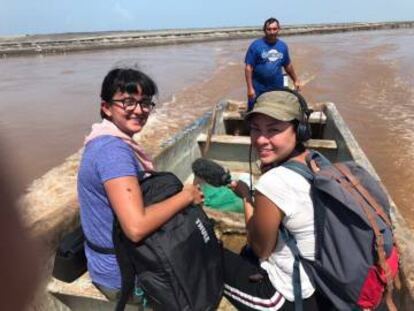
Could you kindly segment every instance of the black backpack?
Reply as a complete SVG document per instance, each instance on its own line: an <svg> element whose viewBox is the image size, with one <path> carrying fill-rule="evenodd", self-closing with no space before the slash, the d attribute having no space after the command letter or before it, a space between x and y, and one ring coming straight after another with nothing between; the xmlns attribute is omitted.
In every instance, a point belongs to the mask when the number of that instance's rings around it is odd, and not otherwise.
<svg viewBox="0 0 414 311"><path fill-rule="evenodd" d="M138 278L139 285L150 300L154 309L159 310L181 311L188 310L215 310L221 299L224 285L223 274L222 247L215 235L212 221L207 216L200 206L191 205L172 218L158 230L139 243L134 243L125 237L115 217L113 236L116 253L122 276L122 287L121 296L116 310L123 310L128 299L134 288L136 276ZM162 201L181 191L183 186L179 179L172 173L152 173L140 181L145 206Z"/></svg>

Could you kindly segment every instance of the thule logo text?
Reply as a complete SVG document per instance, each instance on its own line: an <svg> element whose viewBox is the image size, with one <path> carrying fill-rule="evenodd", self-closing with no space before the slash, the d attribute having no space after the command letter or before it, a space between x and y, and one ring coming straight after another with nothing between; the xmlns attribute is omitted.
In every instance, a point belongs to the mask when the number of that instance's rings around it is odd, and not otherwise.
<svg viewBox="0 0 414 311"><path fill-rule="evenodd" d="M210 238L206 229L204 225L198 217L195 222L196 225L198 229L199 229L205 243L208 243L210 239Z"/></svg>

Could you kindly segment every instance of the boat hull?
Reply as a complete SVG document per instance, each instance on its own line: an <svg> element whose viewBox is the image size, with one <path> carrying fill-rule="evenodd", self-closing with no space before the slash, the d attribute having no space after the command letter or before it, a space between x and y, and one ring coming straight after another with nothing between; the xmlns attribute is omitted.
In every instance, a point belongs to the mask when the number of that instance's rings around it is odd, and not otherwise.
<svg viewBox="0 0 414 311"><path fill-rule="evenodd" d="M55 250L60 239L78 223L78 203L76 199L76 175L82 150L71 157L61 166L52 170L33 185L30 192L22 199L21 204L26 214L26 221L32 232L33 236L45 246L43 255L49 264L45 268L45 280L43 285L47 290L38 295L38 300L34 304L42 305L46 296L51 300L56 297L66 306L73 310L102 310L102 305L109 306L105 299L90 283L87 278L70 284L63 284L53 278L50 282L51 267ZM238 105L224 100L217 105L214 112L208 112L163 144L160 153L155 156L156 167L161 171L172 171L184 182L192 181L191 162L203 155L224 165L236 176L242 172L248 172L249 166L248 150L249 144L245 137L228 138L229 127L227 123L229 111L234 114L239 109ZM314 137L310 147L317 148L333 162L354 160L367 169L380 182L380 178L357 142L333 103L326 103L320 106L326 118L312 125L318 137ZM409 310L413 303L414 291L414 252L409 247L409 242L414 240L414 234L409 229L390 196L389 197L392 207L391 214L401 254L401 278L403 282L403 290L394 295L401 310ZM245 241L245 233L243 215L206 209L210 216L216 220L218 234L231 249L238 252ZM233 124L233 129L240 134L244 131ZM206 137L212 128L214 132L212 137ZM258 175L257 168L253 167L253 174ZM210 138L208 152L205 147ZM231 307L223 306L224 310ZM238 126L244 126L241 121ZM215 120L213 125L211 119ZM37 308L41 310L48 308Z"/></svg>

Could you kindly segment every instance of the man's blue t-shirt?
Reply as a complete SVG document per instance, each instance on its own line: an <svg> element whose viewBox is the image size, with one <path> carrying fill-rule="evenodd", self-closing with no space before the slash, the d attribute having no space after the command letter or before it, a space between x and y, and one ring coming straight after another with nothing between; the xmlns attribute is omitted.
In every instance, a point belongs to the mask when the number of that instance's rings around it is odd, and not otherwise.
<svg viewBox="0 0 414 311"><path fill-rule="evenodd" d="M78 174L78 196L80 204L80 212L82 228L88 240L101 247L108 248L113 248L112 232L113 220L113 212L104 188L104 182L114 178L126 176L134 176L141 177L143 173L141 166L134 153L131 147L125 143L122 139L112 136L100 136L87 143L82 158ZM117 263L115 255L99 254L94 251L85 244L85 251L88 263L88 268L92 281L109 289L121 289L121 279L119 267Z"/></svg>
<svg viewBox="0 0 414 311"><path fill-rule="evenodd" d="M290 59L287 44L279 39L274 43L268 43L263 37L254 41L248 48L245 59L245 63L252 66L253 70L253 86L255 90L256 97L265 92L284 87L283 86L283 74L282 67L290 64Z"/></svg>

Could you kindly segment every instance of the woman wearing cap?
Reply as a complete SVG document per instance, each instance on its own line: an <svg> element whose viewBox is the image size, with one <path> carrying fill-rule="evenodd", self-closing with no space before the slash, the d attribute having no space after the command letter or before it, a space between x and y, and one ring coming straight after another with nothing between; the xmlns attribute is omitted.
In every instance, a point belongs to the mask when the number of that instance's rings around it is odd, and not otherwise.
<svg viewBox="0 0 414 311"><path fill-rule="evenodd" d="M152 99L157 92L157 86L147 75L137 70L129 68L118 68L110 71L102 82L100 111L103 122L92 125L92 131L85 139L85 148L82 158L78 175L78 194L82 227L88 242L85 247L85 251L88 262L88 270L93 283L110 299L116 299L121 287L121 276L115 255L99 252L99 249L113 249L112 230L114 212L118 219L124 233L130 240L137 242L156 230L169 220L172 216L192 203L198 204L203 201L203 196L198 187L191 185L186 185L182 191L166 200L144 209L143 199L140 186L140 180L143 176L145 170L153 170L152 162L142 149L133 139L133 135L141 131L145 124L154 106Z"/></svg>
<svg viewBox="0 0 414 311"><path fill-rule="evenodd" d="M282 223L295 237L300 250L305 259L314 260L315 253L314 216L313 204L310 195L310 184L299 174L280 165L290 159L304 163L307 151L302 143L311 137L307 121L307 107L301 96L286 90L280 90L264 93L258 97L253 110L245 116L250 128L251 143L261 161L262 174L257 183L254 200L250 199L247 187L240 184L233 184L235 192L244 198L245 217L247 230L248 245L259 260L260 267L243 257L225 250L225 296L240 310L294 310L294 292L292 283L293 263L295 259L278 232ZM301 285L304 310L317 310L314 288L301 265Z"/></svg>

